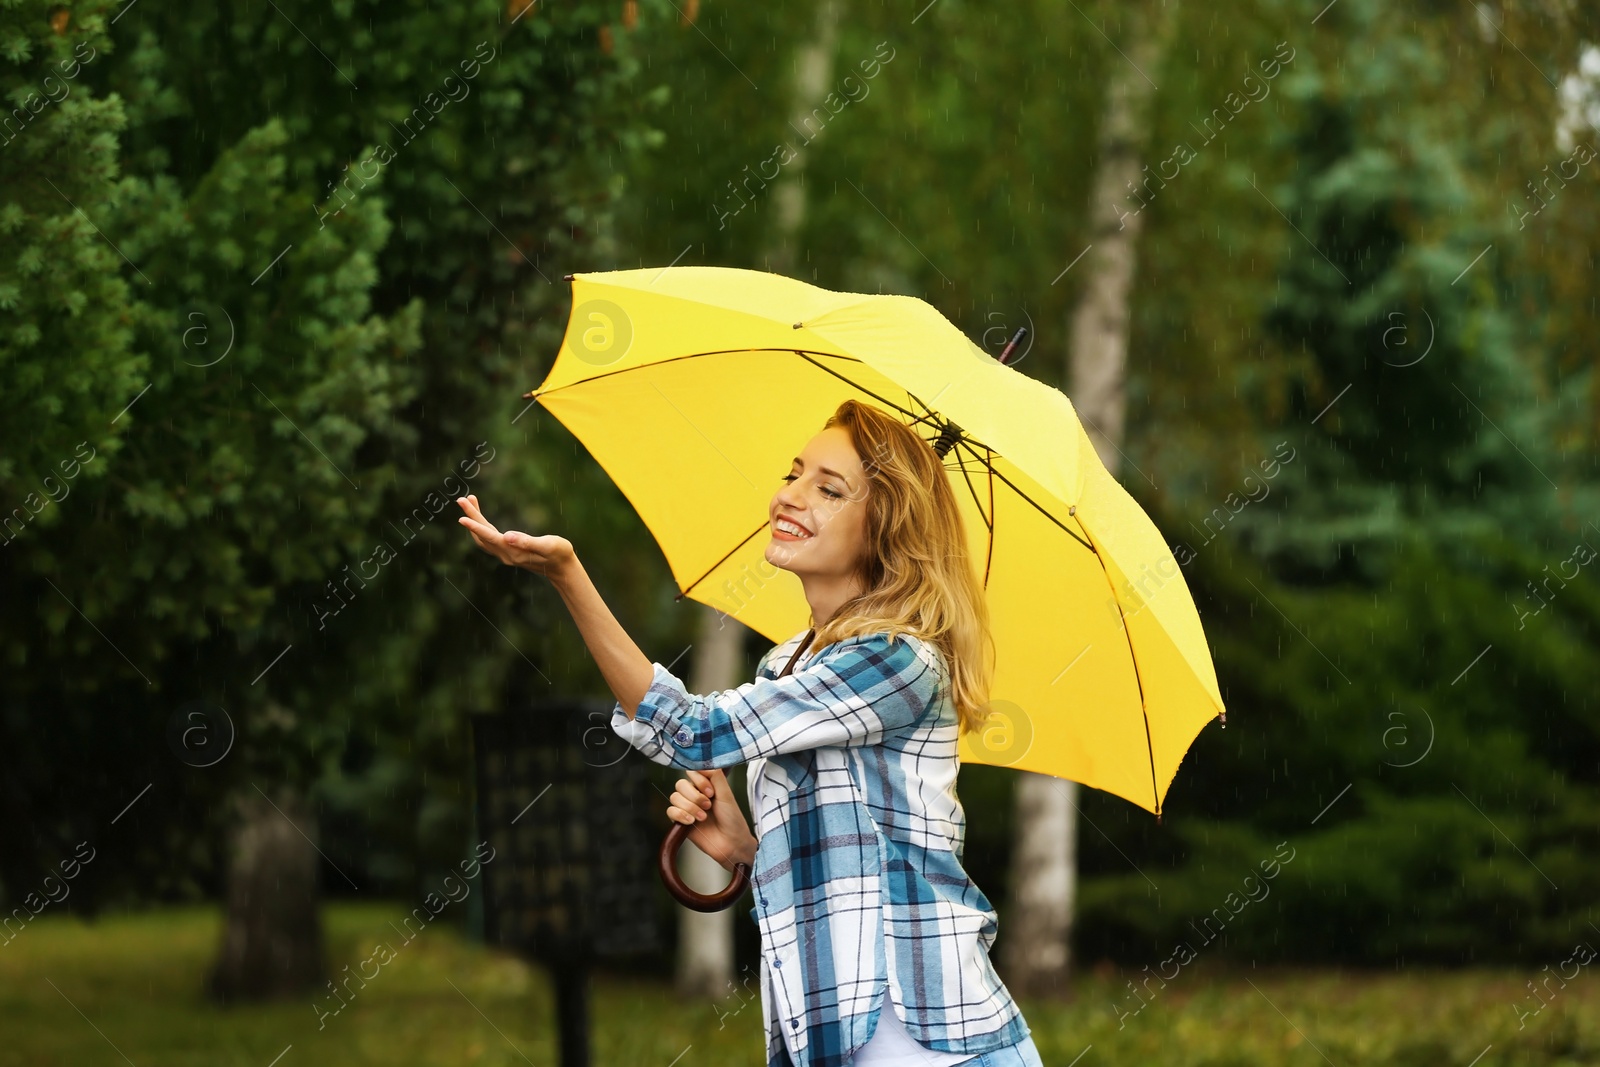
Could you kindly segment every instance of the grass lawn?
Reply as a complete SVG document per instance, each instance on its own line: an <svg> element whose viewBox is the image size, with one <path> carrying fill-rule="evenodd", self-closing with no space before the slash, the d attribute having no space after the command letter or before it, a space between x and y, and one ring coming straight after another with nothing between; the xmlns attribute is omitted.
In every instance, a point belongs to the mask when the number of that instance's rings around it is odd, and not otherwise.
<svg viewBox="0 0 1600 1067"><path fill-rule="evenodd" d="M92 925L46 914L0 948L0 1067L167 1065L282 1067L331 1064L555 1066L550 982L543 972L458 938L447 928L429 928L405 945L389 925L404 909L387 905L337 905L325 911L330 961L336 971L367 957L376 941L388 940L397 953L339 1014L319 1022L313 996L271 1005L221 1010L200 995L202 976L218 941L219 914L215 908L174 909L104 918ZM1600 1064L1600 976L1585 967L1563 987L1551 977L1544 1010L1518 1021L1535 1003L1527 986L1539 969L1441 972L1412 969L1396 974L1227 967L1202 953L1162 989L1157 985L1144 1009L1116 973L1082 974L1071 1002L1022 1004L1047 1067L1109 1067L1255 1067L1259 1065L1438 1067ZM679 1002L664 983L604 978L593 991L593 1045L596 1067L718 1067L763 1064L759 1001L732 1013L739 1000Z"/></svg>

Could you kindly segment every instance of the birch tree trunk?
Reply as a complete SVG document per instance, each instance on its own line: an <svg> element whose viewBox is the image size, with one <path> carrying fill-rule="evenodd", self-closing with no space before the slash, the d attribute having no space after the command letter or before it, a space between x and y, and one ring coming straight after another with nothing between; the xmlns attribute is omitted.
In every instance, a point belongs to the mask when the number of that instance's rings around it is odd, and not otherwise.
<svg viewBox="0 0 1600 1067"><path fill-rule="evenodd" d="M1070 397L1103 464L1115 476L1118 472L1125 422L1125 373L1131 293L1143 207L1129 190L1139 186L1159 63L1175 21L1173 0L1146 0L1126 6L1121 56L1112 59L1089 208L1091 246L1083 261L1088 274L1069 326L1071 345L1066 378ZM1076 855L1078 783L1025 771L1017 783L1016 830L1012 864L1012 911L1001 950L1005 981L1015 995L1065 995L1070 971L1070 940L1077 885Z"/></svg>
<svg viewBox="0 0 1600 1067"><path fill-rule="evenodd" d="M734 967L733 918L738 906L720 912L700 913L680 907L676 988L682 996L721 996L733 985ZM819 0L813 38L796 49L790 126L802 128L813 107L822 101L832 77L839 13L838 0ZM795 154L774 180L772 191L774 214L764 258L768 270L791 275L797 261L796 241L806 215L806 198L802 178L806 158L805 141L788 140ZM703 605L690 691L701 694L737 686L744 626ZM686 883L699 892L712 892L727 884L728 875L718 863L691 845L681 850L681 873Z"/></svg>
<svg viewBox="0 0 1600 1067"><path fill-rule="evenodd" d="M806 211L806 194L803 179L809 141L820 136L821 130L813 132L812 109L821 104L829 90L833 74L840 9L839 0L820 0L816 9L816 23L813 39L796 49L791 114L788 126L797 136L786 141L794 149L794 156L775 179L773 194L775 212L766 257L769 270L781 274L792 274L798 261L796 240L803 227Z"/></svg>
<svg viewBox="0 0 1600 1067"><path fill-rule="evenodd" d="M734 975L733 919L740 906L736 905L720 912L702 913L680 906L676 982L678 994L685 998L719 998L727 993ZM700 618L688 686L691 693L704 694L738 686L745 627L706 605L696 605ZM680 850L680 873L687 884L699 893L712 893L726 886L730 877L717 860L708 856L690 842Z"/></svg>

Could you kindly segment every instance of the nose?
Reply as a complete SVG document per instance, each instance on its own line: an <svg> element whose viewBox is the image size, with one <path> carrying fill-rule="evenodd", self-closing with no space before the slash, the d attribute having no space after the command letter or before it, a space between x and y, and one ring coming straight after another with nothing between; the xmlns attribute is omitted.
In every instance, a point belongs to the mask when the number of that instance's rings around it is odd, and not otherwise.
<svg viewBox="0 0 1600 1067"><path fill-rule="evenodd" d="M786 510L798 512L805 510L796 489L795 481L783 484L774 495L774 511L781 514Z"/></svg>

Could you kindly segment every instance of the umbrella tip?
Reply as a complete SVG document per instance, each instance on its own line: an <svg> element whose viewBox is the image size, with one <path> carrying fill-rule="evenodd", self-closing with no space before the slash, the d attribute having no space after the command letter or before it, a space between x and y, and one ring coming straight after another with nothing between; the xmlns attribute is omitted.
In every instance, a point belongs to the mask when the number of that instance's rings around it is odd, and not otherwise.
<svg viewBox="0 0 1600 1067"><path fill-rule="evenodd" d="M799 322L795 322L792 327L794 329L799 329L803 327L803 323Z"/></svg>
<svg viewBox="0 0 1600 1067"><path fill-rule="evenodd" d="M562 280L570 282L574 280L575 276L572 274L566 274L562 276Z"/></svg>
<svg viewBox="0 0 1600 1067"><path fill-rule="evenodd" d="M1002 364L1007 364L1017 347L1029 332L1027 327L1019 327L1003 350L997 360Z"/></svg>

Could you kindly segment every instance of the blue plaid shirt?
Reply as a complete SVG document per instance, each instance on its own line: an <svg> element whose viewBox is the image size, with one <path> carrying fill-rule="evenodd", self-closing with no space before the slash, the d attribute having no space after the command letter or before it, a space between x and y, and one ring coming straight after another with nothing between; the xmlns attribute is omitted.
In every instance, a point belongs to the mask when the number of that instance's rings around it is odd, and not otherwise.
<svg viewBox="0 0 1600 1067"><path fill-rule="evenodd" d="M612 728L654 763L701 770L747 763L758 844L752 876L755 905L750 912L762 932L762 1004L769 1067L844 1067L872 1035L887 987L904 1010L906 1031L927 1048L974 1055L1017 1043L1030 1031L989 959L998 924L993 906L960 865L966 819L956 794L958 713L949 695L945 665L935 646L912 635L874 633L840 640L800 659L787 677L776 677L805 635L797 635L764 655L754 682L704 696L694 695L660 663L632 722L617 703Z"/></svg>

